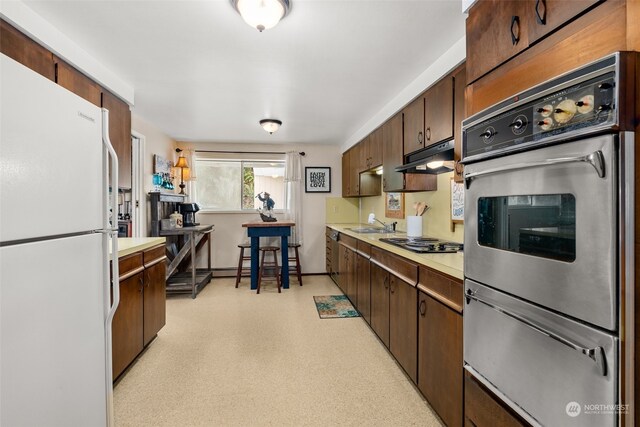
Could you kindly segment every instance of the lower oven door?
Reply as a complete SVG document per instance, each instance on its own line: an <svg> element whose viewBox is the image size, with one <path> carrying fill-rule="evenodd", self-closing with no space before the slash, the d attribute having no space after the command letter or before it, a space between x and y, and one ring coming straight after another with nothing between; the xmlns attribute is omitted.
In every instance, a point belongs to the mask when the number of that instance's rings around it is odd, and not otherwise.
<svg viewBox="0 0 640 427"><path fill-rule="evenodd" d="M618 403L617 394L617 338L588 326L550 312L481 285L470 280L465 280L466 303L463 320L464 334L464 360L467 368L481 380L499 391L516 412L523 413L543 425L554 426L614 426L617 422L617 413L614 405Z"/></svg>
<svg viewBox="0 0 640 427"><path fill-rule="evenodd" d="M465 169L465 276L530 301L609 330L617 329L616 292L617 244L617 184L617 136L603 135L467 165Z"/></svg>

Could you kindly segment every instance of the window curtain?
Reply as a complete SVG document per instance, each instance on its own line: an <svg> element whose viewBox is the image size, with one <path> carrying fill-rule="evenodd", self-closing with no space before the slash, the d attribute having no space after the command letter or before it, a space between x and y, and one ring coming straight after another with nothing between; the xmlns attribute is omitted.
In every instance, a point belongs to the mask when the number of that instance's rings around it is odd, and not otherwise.
<svg viewBox="0 0 640 427"><path fill-rule="evenodd" d="M303 180L301 159L301 155L295 151L288 151L285 156L285 173L284 180L286 184L287 197L286 214L285 212L286 219L296 223L292 230L291 242L295 242L302 245L303 240L302 235L302 190Z"/></svg>
<svg viewBox="0 0 640 427"><path fill-rule="evenodd" d="M195 185L195 181L197 177L196 172L196 155L195 150L191 149L184 149L183 154L186 158L189 169L189 179L187 183L186 190L188 197L188 202L195 202Z"/></svg>

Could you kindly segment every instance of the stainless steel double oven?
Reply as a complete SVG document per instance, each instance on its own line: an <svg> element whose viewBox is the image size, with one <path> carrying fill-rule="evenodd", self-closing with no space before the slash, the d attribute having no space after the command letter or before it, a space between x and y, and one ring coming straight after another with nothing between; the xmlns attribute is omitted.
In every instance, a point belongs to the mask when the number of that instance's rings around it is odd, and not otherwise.
<svg viewBox="0 0 640 427"><path fill-rule="evenodd" d="M633 134L620 131L619 120L621 95L620 60L619 53L542 84L467 119L463 125L463 162L465 166L465 278L464 351L465 368L532 424L568 426L617 426L622 410L620 398L621 302L626 281L632 280L633 204Z"/></svg>

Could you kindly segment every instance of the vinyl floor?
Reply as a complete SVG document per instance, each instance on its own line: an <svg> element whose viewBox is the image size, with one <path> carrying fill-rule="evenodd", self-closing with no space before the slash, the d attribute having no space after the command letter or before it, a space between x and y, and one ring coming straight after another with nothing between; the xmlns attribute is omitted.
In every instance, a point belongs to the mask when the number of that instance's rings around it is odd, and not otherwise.
<svg viewBox="0 0 640 427"><path fill-rule="evenodd" d="M313 295L334 295L342 293L327 276L303 276L304 287L292 279L291 288L278 294L274 284L263 285L259 295L250 289L246 278L237 290L232 279L216 278L193 300L187 296L172 296L167 299L167 323L155 340L116 385L114 392L116 426L441 426L441 422L414 386L362 318L319 319L313 299Z"/></svg>

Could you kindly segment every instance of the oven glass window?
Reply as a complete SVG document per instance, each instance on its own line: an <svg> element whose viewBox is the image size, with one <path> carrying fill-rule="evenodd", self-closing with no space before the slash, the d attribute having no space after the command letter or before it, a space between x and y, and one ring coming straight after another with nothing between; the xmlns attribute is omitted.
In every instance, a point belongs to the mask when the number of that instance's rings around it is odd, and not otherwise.
<svg viewBox="0 0 640 427"><path fill-rule="evenodd" d="M483 246L562 261L571 262L575 260L576 249L575 236L575 197L571 194L547 194L543 195L531 195L488 197L478 199L478 243Z"/></svg>

